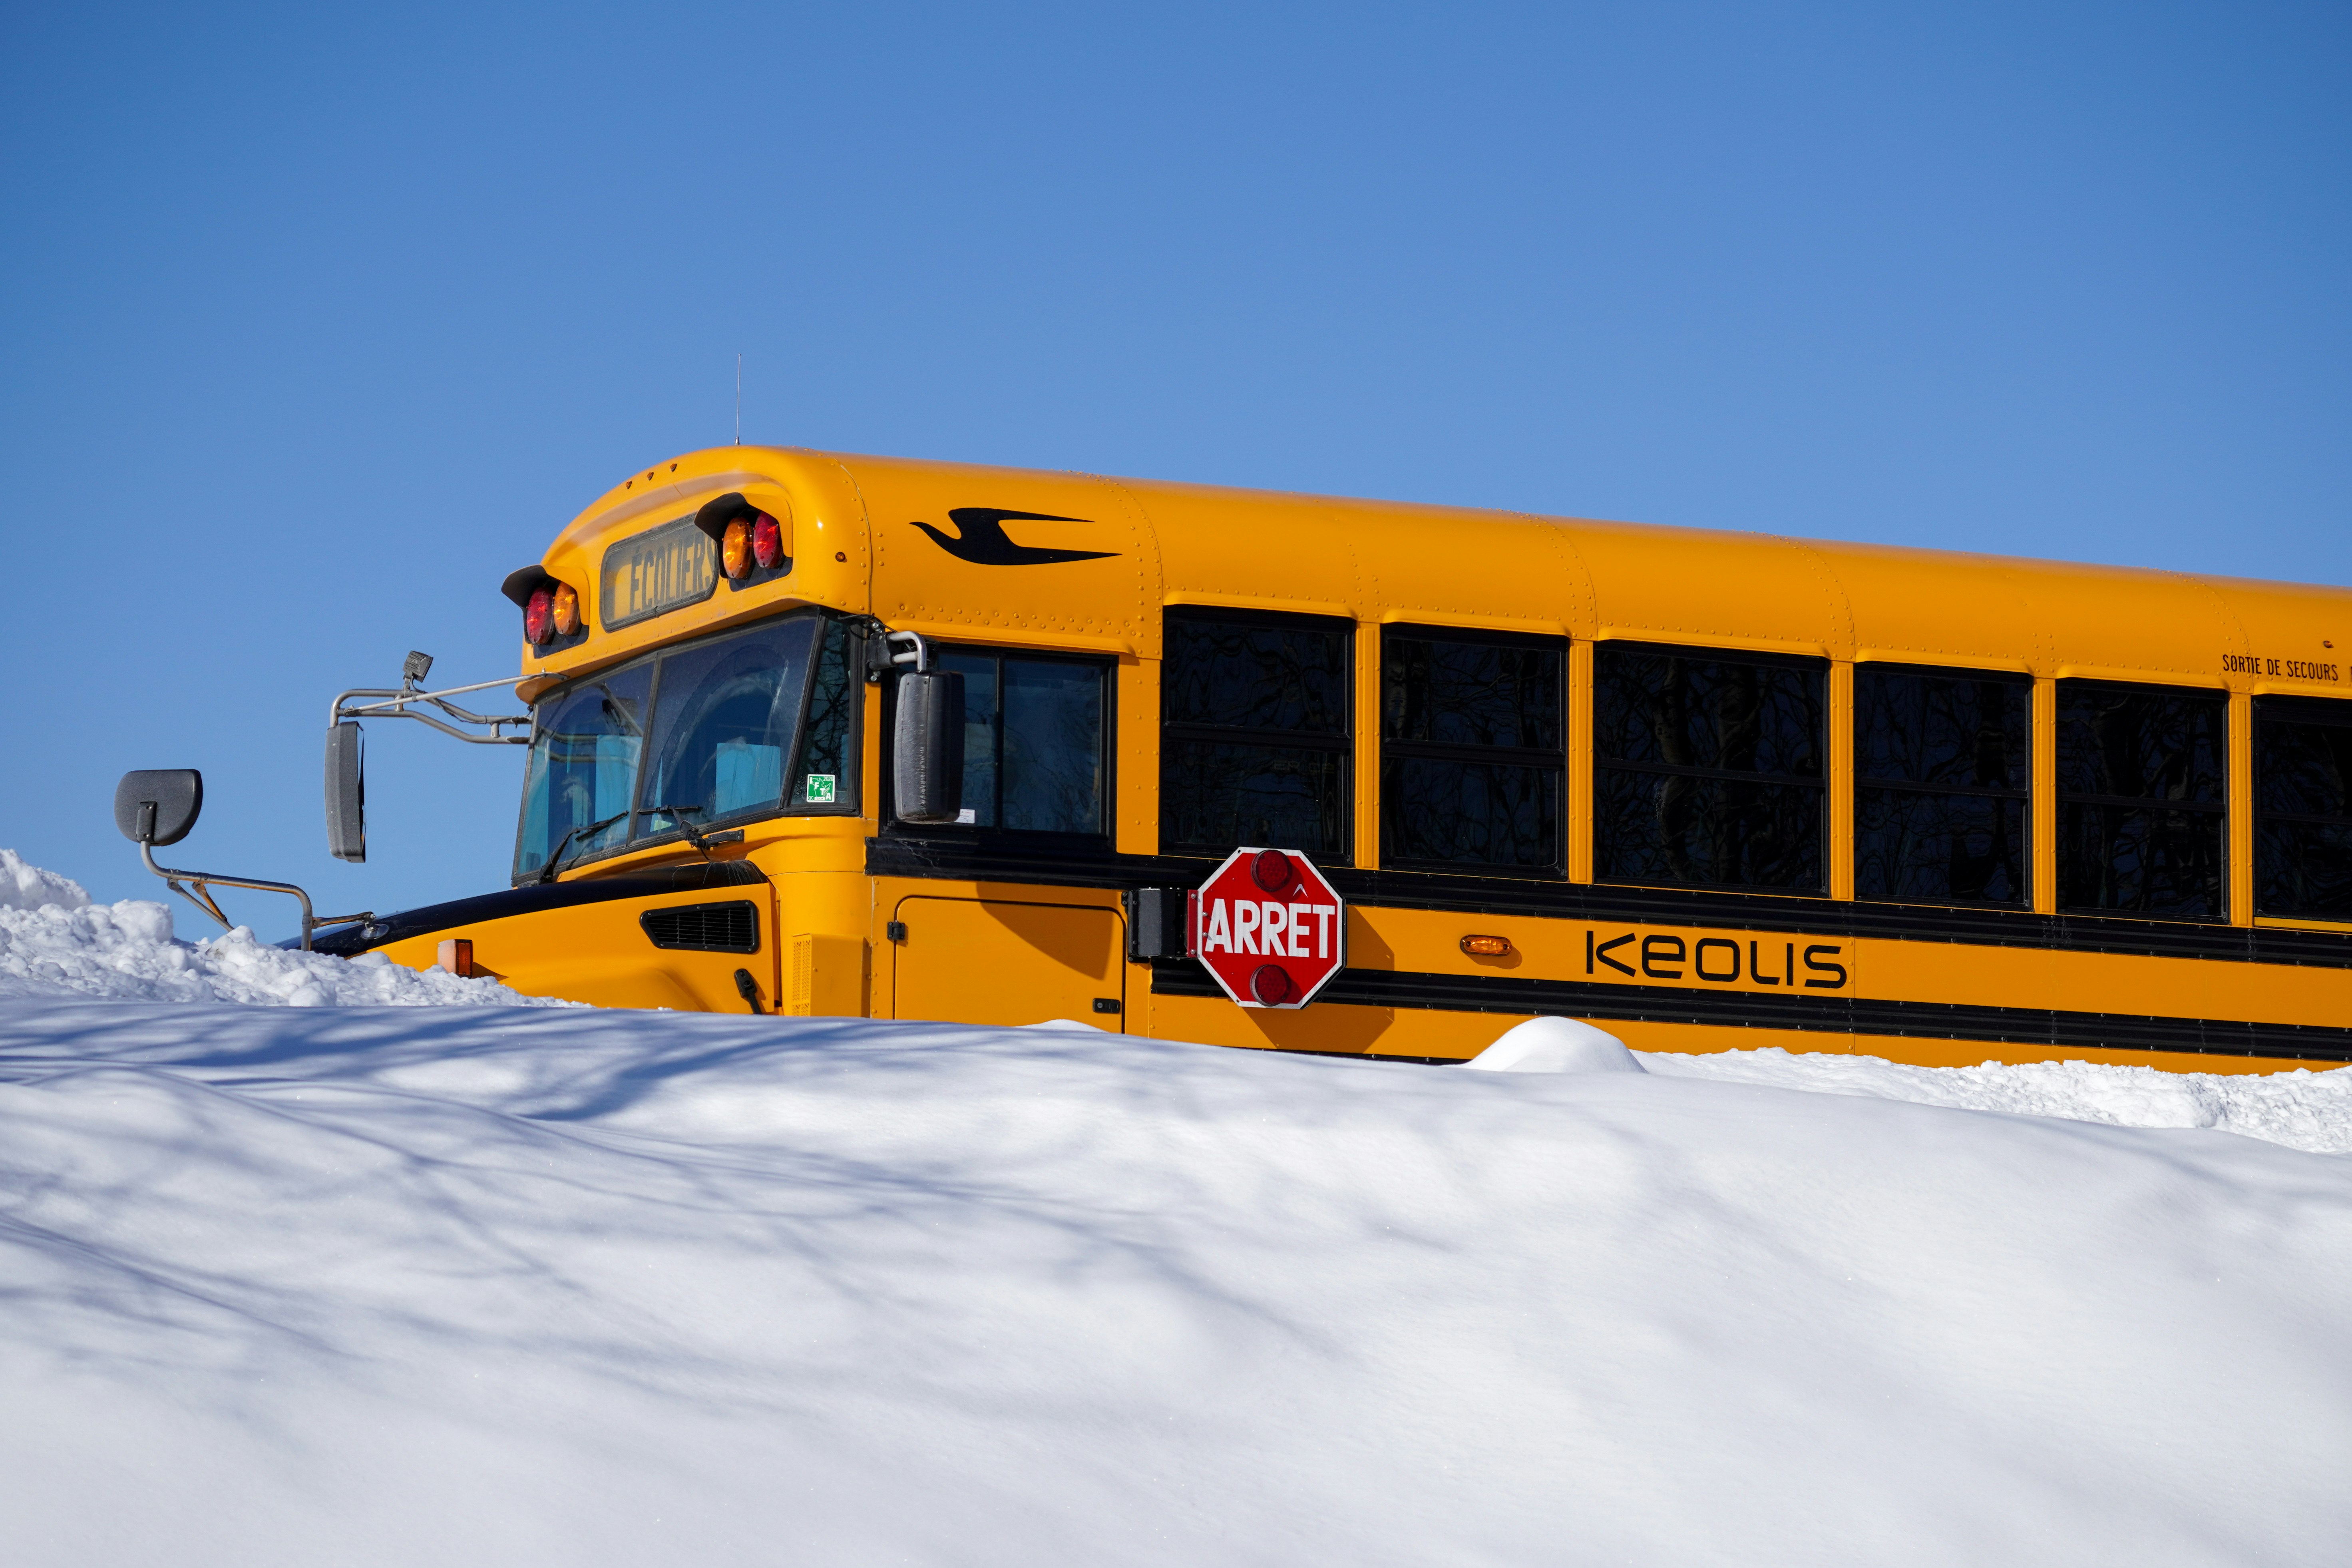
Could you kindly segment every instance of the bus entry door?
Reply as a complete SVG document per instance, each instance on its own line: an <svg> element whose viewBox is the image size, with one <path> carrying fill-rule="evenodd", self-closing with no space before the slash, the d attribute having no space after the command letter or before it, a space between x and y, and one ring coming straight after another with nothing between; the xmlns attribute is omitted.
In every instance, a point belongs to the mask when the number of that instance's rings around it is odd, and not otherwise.
<svg viewBox="0 0 2352 1568"><path fill-rule="evenodd" d="M1119 910L1104 908L917 896L901 899L894 914L905 931L894 946L894 1016L902 1019L949 1019L982 1024L1024 1026L1058 1018L1083 1021L1117 1033L1124 1028L1123 922Z"/></svg>

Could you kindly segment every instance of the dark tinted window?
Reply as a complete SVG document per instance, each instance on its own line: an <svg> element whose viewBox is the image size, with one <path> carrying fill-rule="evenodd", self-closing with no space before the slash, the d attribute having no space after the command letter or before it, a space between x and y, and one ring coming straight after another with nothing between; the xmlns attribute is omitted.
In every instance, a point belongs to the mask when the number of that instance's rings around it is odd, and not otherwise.
<svg viewBox="0 0 2352 1568"><path fill-rule="evenodd" d="M2058 686L2059 898L2063 908L2217 920L2225 914L2226 770L2226 699L2219 693L2063 680Z"/></svg>
<svg viewBox="0 0 2352 1568"><path fill-rule="evenodd" d="M1818 893L1824 884L1822 759L1825 664L1810 661L1769 661L1603 643L1595 649L1595 869L1601 880L1692 883Z"/></svg>
<svg viewBox="0 0 2352 1568"><path fill-rule="evenodd" d="M1607 760L1819 779L1823 766L1823 672L1822 668L1748 662L1701 654L1676 655L1604 643L1596 649L1595 728L1597 754Z"/></svg>
<svg viewBox="0 0 2352 1568"><path fill-rule="evenodd" d="M1171 616L1168 623L1162 675L1163 721L1169 724L1276 730L1338 736L1349 734L1349 632L1343 628L1201 619Z"/></svg>
<svg viewBox="0 0 2352 1568"><path fill-rule="evenodd" d="M2256 897L2260 912L2315 919L2352 920L2352 701L2258 697L2254 701L2254 784L2256 802Z"/></svg>
<svg viewBox="0 0 2352 1568"><path fill-rule="evenodd" d="M1559 752L1564 733L1564 647L1557 643L1470 641L1391 628L1385 638L1383 657L1383 738L1391 741Z"/></svg>
<svg viewBox="0 0 2352 1568"><path fill-rule="evenodd" d="M1097 834L1105 832L1106 774L1105 715L1108 669L1097 662L1029 658L952 649L939 655L939 667L964 676L965 753L961 821L971 826L1029 832Z"/></svg>
<svg viewBox="0 0 2352 1568"><path fill-rule="evenodd" d="M1931 785L2024 790L2029 786L2031 681L2021 678L1948 676L1864 663L1856 666L1855 716L1856 772L1862 778Z"/></svg>
<svg viewBox="0 0 2352 1568"><path fill-rule="evenodd" d="M1465 866L1543 872L1560 869L1564 803L1565 644L1557 639L1479 638L1390 627L1383 640L1381 795L1384 864Z"/></svg>
<svg viewBox="0 0 2352 1568"><path fill-rule="evenodd" d="M1210 854L1244 845L1307 849L1320 857L1347 857L1347 760L1343 752L1328 750L1187 740L1172 735L1163 738L1163 851Z"/></svg>
<svg viewBox="0 0 2352 1568"><path fill-rule="evenodd" d="M2226 699L2220 694L2068 681L2060 683L2057 743L2057 783L2062 794L2221 806L2226 798Z"/></svg>
<svg viewBox="0 0 2352 1568"><path fill-rule="evenodd" d="M2030 679L1932 673L1864 663L1855 668L1855 891L1862 898L2023 905L2026 900L2026 815L2031 723Z"/></svg>
<svg viewBox="0 0 2352 1568"><path fill-rule="evenodd" d="M1215 612L1171 611L1167 618L1162 681L1161 848L1167 854L1221 855L1243 844L1297 848L1336 862L1350 857L1349 802L1352 628L1338 623Z"/></svg>

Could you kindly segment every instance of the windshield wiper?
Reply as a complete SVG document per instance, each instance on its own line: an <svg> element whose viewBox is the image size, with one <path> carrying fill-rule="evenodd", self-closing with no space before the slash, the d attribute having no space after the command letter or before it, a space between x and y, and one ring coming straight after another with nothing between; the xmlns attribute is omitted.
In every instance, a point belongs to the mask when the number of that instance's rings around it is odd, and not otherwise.
<svg viewBox="0 0 2352 1568"><path fill-rule="evenodd" d="M558 841L546 864L535 880L541 885L553 882L563 865L563 852L575 837L590 837L631 816L627 809L597 822L568 829Z"/></svg>
<svg viewBox="0 0 2352 1568"><path fill-rule="evenodd" d="M684 814L707 814L708 807L694 805L651 805L643 809L646 815L667 815L676 819L675 827L709 861L710 858L709 848L704 835L698 832L683 819Z"/></svg>
<svg viewBox="0 0 2352 1568"><path fill-rule="evenodd" d="M631 811L625 810L600 821L571 828L559 839L545 866L536 879L536 882L542 885L553 882L564 865L563 851L575 837L589 837L632 815ZM676 827L707 860L711 857L705 836L698 832L682 819L686 813L705 814L709 808L693 805L664 805L636 808L643 816L664 815L677 819Z"/></svg>

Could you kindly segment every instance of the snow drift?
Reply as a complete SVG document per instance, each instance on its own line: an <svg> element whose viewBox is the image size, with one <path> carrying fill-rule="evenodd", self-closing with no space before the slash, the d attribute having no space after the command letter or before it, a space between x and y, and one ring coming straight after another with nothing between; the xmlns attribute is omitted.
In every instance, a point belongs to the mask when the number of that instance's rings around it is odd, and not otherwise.
<svg viewBox="0 0 2352 1568"><path fill-rule="evenodd" d="M372 954L352 961L281 949L257 942L249 928L238 927L209 942L175 941L172 910L161 902L128 899L109 906L94 904L79 883L26 863L14 851L0 847L0 997L79 995L155 1001L299 1005L570 1005L520 994L494 980L459 978L436 969L420 973Z"/></svg>
<svg viewBox="0 0 2352 1568"><path fill-rule="evenodd" d="M281 952L239 933L186 944L157 903L110 905L0 850L0 1509L11 1565L352 1563L1490 1564L2283 1563L2332 1561L2352 1531L2352 1071L2177 1076L2074 1063L1929 1070L1837 1055L1629 1053L1604 1031L1559 1019L1518 1026L1470 1071L1146 1042L1070 1023L1025 1029L482 1006L527 1001L494 983Z"/></svg>
<svg viewBox="0 0 2352 1568"><path fill-rule="evenodd" d="M1647 1072L1491 1073L1238 1052L1070 1030L512 1009L278 1009L26 1000L0 1005L1 1464L12 1563L2280 1563L2331 1561L2352 1533L2351 1162L2209 1131L2122 1129L1694 1077L1651 1055Z"/></svg>

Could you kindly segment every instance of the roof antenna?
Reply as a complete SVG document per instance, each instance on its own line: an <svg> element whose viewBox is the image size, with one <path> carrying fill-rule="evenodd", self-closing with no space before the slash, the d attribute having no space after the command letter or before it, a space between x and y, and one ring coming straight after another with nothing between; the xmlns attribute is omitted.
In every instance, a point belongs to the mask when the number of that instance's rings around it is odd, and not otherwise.
<svg viewBox="0 0 2352 1568"><path fill-rule="evenodd" d="M741 379L742 375L742 356L740 351L737 356L737 368L734 444L740 446Z"/></svg>

